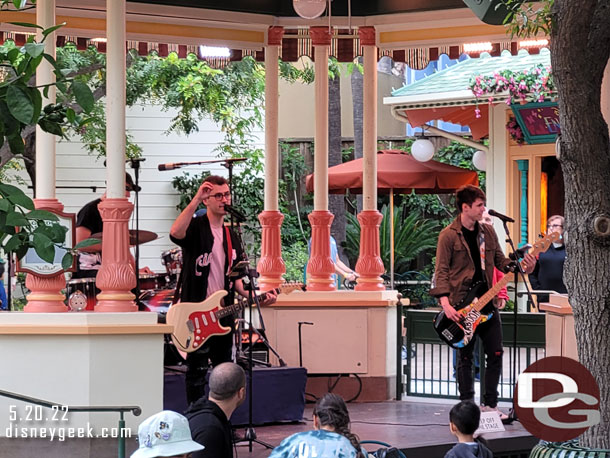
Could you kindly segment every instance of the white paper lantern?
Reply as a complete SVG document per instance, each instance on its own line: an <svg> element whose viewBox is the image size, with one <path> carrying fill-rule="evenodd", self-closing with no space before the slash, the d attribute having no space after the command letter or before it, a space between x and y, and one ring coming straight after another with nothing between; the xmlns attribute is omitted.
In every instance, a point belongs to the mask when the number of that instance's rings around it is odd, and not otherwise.
<svg viewBox="0 0 610 458"><path fill-rule="evenodd" d="M322 15L326 8L326 0L293 0L293 6L296 13L301 17L307 19L314 19Z"/></svg>
<svg viewBox="0 0 610 458"><path fill-rule="evenodd" d="M435 149L433 144L430 140L424 139L418 139L412 144L411 151L412 156L417 160L421 162L426 162L432 159L433 155L434 157Z"/></svg>
<svg viewBox="0 0 610 458"><path fill-rule="evenodd" d="M482 171L486 171L486 154L484 151L478 150L480 151L476 151L474 155L472 160L474 165L477 169Z"/></svg>

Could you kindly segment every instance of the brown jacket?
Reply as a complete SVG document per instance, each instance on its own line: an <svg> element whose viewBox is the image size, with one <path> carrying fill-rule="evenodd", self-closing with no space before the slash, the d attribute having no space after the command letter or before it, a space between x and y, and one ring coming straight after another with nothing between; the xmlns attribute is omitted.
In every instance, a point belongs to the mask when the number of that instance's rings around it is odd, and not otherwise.
<svg viewBox="0 0 610 458"><path fill-rule="evenodd" d="M475 272L474 263L468 245L463 236L461 220L459 215L451 224L440 232L437 248L435 272L431 287L430 294L435 297L448 296L450 304L455 306L463 299L471 286ZM493 285L493 274L494 266L506 273L506 267L512 261L505 257L500 247L496 233L491 225L479 223L479 243L481 243L480 233L483 232L485 243L485 276L489 286Z"/></svg>

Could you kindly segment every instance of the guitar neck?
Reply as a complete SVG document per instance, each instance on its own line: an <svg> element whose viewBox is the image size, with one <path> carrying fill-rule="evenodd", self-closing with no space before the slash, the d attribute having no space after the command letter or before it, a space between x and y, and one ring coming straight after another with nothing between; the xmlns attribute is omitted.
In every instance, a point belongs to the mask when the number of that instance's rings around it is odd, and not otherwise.
<svg viewBox="0 0 610 458"><path fill-rule="evenodd" d="M478 300L474 306L475 309L480 312L500 291L503 288L508 284L510 276L506 275L500 280L490 289L482 296ZM539 253L547 250L552 240L558 238L555 236L547 236L545 239L541 240L534 245L534 249L531 254L535 256ZM522 263L523 261L519 262Z"/></svg>
<svg viewBox="0 0 610 458"><path fill-rule="evenodd" d="M232 305L224 307L214 312L217 318L222 318L231 315L236 315L242 311L246 307L252 304L254 302L248 298L245 298ZM269 290L263 294L271 293L278 295L277 294L282 290L279 288L275 288L277 289Z"/></svg>

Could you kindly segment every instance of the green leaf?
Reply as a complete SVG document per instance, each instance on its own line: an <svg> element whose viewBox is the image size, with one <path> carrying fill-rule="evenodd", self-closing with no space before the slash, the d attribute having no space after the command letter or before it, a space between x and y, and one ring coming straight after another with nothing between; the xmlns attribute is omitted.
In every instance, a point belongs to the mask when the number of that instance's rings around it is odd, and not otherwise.
<svg viewBox="0 0 610 458"><path fill-rule="evenodd" d="M16 250L19 246L25 242L25 240L23 240L22 233L18 233L18 234L13 235L5 245L2 249L6 252L12 252Z"/></svg>
<svg viewBox="0 0 610 458"><path fill-rule="evenodd" d="M25 146L22 138L19 134L15 135L7 136L7 138L11 152L15 155L23 155L25 151Z"/></svg>
<svg viewBox="0 0 610 458"><path fill-rule="evenodd" d="M24 124L30 124L34 113L34 105L31 99L21 87L13 85L8 87L6 95L6 101L9 111L16 119Z"/></svg>
<svg viewBox="0 0 610 458"><path fill-rule="evenodd" d="M27 54L28 54L32 57L35 58L41 55L44 51L45 47L44 43L26 43L24 47Z"/></svg>
<svg viewBox="0 0 610 458"><path fill-rule="evenodd" d="M42 108L42 96L37 88L29 88L29 94L33 102L34 108L34 112L32 118L31 123L36 123L40 115Z"/></svg>
<svg viewBox="0 0 610 458"><path fill-rule="evenodd" d="M75 123L76 119L76 115L75 111L71 108L68 108L66 111L66 116L67 120L71 123Z"/></svg>
<svg viewBox="0 0 610 458"><path fill-rule="evenodd" d="M0 183L0 190L9 201L14 204L25 208L29 210L34 210L34 204L32 200L20 189L14 186L3 183Z"/></svg>
<svg viewBox="0 0 610 458"><path fill-rule="evenodd" d="M66 252L62 259L62 267L65 271L72 267L74 257L70 251Z"/></svg>
<svg viewBox="0 0 610 458"><path fill-rule="evenodd" d="M11 206L9 201L7 200L9 199L0 198L0 211L4 212L8 212L10 207Z"/></svg>
<svg viewBox="0 0 610 458"><path fill-rule="evenodd" d="M54 261L55 253L55 247L51 240L45 235L39 233L35 233L33 240L34 248L37 254L45 261L51 263Z"/></svg>
<svg viewBox="0 0 610 458"><path fill-rule="evenodd" d="M71 88L72 92L73 92L77 102L83 109L85 112L89 113L93 109L95 102L93 95L88 85L80 81L73 81Z"/></svg>
<svg viewBox="0 0 610 458"><path fill-rule="evenodd" d="M74 248L78 250L84 248L99 244L102 242L100 239L92 238L87 238L76 244Z"/></svg>
<svg viewBox="0 0 610 458"><path fill-rule="evenodd" d="M28 244L24 244L20 246L15 250L15 251L17 258L18 259L22 259L25 255L27 252L29 248L29 246Z"/></svg>
<svg viewBox="0 0 610 458"><path fill-rule="evenodd" d="M57 123L44 118L42 118L38 121L38 125L46 132L59 136L63 136L63 131L60 125Z"/></svg>
<svg viewBox="0 0 610 458"><path fill-rule="evenodd" d="M29 224L28 220L19 212L12 212L7 215L6 221L6 225L13 226L25 226Z"/></svg>
<svg viewBox="0 0 610 458"><path fill-rule="evenodd" d="M11 64L15 64L17 60L21 57L21 53L19 49L17 48L12 48L7 54L7 58Z"/></svg>
<svg viewBox="0 0 610 458"><path fill-rule="evenodd" d="M44 221L50 221L59 222L58 216L53 213L46 210L35 209L27 213L25 217L31 220Z"/></svg>
<svg viewBox="0 0 610 458"><path fill-rule="evenodd" d="M9 22L9 24L15 25L23 27L33 28L37 28L43 30L45 29L43 27L36 24L21 22ZM17 8L19 9L22 8L16 5L24 3L23 4L25 7L26 0L14 0L13 2L16 7Z"/></svg>
<svg viewBox="0 0 610 458"><path fill-rule="evenodd" d="M49 34L62 27L66 25L66 23L64 22L51 27L50 27L44 30L42 34L43 34L43 39L47 39L46 38Z"/></svg>

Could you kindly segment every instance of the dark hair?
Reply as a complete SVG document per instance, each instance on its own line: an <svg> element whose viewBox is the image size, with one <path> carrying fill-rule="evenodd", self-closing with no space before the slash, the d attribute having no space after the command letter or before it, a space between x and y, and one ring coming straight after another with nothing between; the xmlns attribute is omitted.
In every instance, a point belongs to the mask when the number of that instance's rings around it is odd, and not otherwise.
<svg viewBox="0 0 610 458"><path fill-rule="evenodd" d="M5 269L3 260L0 259L0 282L2 279L1 277L4 275Z"/></svg>
<svg viewBox="0 0 610 458"><path fill-rule="evenodd" d="M484 192L478 187L471 185L465 185L456 190L456 206L459 214L462 212L462 205L466 204L470 206L478 199L483 199L481 200L486 201L486 197Z"/></svg>
<svg viewBox="0 0 610 458"><path fill-rule="evenodd" d="M332 393L327 393L317 401L313 411L313 415L317 416L322 426L330 426L334 428L335 432L342 435L348 439L357 452L357 458L364 458L360 445L358 436L352 433L349 428L350 422L349 414L344 399L337 395Z"/></svg>
<svg viewBox="0 0 610 458"><path fill-rule="evenodd" d="M463 434L471 435L478 429L480 421L480 409L473 401L462 401L461 402L453 406L449 414L450 422L454 424L458 431Z"/></svg>
<svg viewBox="0 0 610 458"><path fill-rule="evenodd" d="M221 186L227 184L228 186L228 182L224 177L217 175L211 175L207 177L206 177L204 181L202 182L209 182L215 185Z"/></svg>
<svg viewBox="0 0 610 458"><path fill-rule="evenodd" d="M244 371L241 367L233 363L222 363L215 367L212 371L209 378L209 391L210 397L220 401L232 398L241 388L245 387L246 379Z"/></svg>

